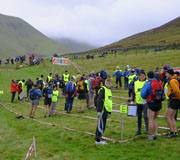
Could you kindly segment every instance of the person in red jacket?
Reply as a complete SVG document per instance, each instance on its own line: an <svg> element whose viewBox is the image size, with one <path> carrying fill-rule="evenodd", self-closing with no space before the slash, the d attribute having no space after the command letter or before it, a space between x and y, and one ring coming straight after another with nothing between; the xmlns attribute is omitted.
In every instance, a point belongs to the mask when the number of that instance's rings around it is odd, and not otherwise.
<svg viewBox="0 0 180 160"><path fill-rule="evenodd" d="M14 81L16 80L12 80L11 85L11 94L12 92L11 103L15 102L14 101L15 95L17 90L17 86L18 86L16 82Z"/></svg>

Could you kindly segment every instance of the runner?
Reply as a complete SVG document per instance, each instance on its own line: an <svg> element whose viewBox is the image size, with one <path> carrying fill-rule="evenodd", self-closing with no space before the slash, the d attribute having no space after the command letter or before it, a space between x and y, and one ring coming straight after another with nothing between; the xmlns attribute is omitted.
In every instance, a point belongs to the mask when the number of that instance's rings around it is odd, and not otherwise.
<svg viewBox="0 0 180 160"><path fill-rule="evenodd" d="M37 107L38 104L39 106L39 100L41 96L41 92L39 88L38 90L38 86L39 85L35 84L33 89L30 90L30 94L31 104L32 108L30 112L30 118L34 118L35 111Z"/></svg>
<svg viewBox="0 0 180 160"><path fill-rule="evenodd" d="M167 122L170 129L170 132L168 136L166 137L169 138L170 138L178 136L178 132L175 118L174 118L176 113L180 106L180 88L179 83L177 79L177 75L175 74L174 73L173 69L170 69L166 71L166 78L169 79L169 83L167 95L169 96L169 103L167 111L165 117Z"/></svg>
<svg viewBox="0 0 180 160"><path fill-rule="evenodd" d="M76 112L80 113L83 113L84 111L84 107L86 98L87 86L87 85L84 81L84 77L83 76L79 79L81 80L77 82L76 88L78 95L78 111Z"/></svg>
<svg viewBox="0 0 180 160"><path fill-rule="evenodd" d="M52 84L50 83L47 85L46 86L43 90L44 104L44 118L46 118L47 112L47 108L49 108L48 114L50 118L51 114L51 110L52 96L53 95L52 88Z"/></svg>
<svg viewBox="0 0 180 160"><path fill-rule="evenodd" d="M156 136L158 133L158 124L157 117L162 107L162 102L161 102L163 98L163 88L159 81L157 81L154 77L154 73L151 71L149 71L147 75L148 75L149 81L146 82L141 91L141 95L144 100L145 98L148 104L148 129L149 135L148 140L154 140L158 137ZM153 134L154 132L154 136Z"/></svg>

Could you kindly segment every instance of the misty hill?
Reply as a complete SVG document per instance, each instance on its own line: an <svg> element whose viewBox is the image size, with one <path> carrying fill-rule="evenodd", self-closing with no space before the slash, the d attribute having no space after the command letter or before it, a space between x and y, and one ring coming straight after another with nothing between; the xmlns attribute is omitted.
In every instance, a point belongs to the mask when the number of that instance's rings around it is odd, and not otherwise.
<svg viewBox="0 0 180 160"><path fill-rule="evenodd" d="M162 46L176 44L180 44L180 17L177 18L159 27L131 36L114 43L111 44L100 48L96 50L99 50L118 48L125 48L140 47L147 46L145 47L152 46Z"/></svg>
<svg viewBox="0 0 180 160"><path fill-rule="evenodd" d="M58 53L58 54L67 52L70 50L53 40L50 39L37 30L22 19L10 16L7 16L0 14L0 58L4 58L10 56L10 57L15 56L34 53L40 55L50 56L54 53Z"/></svg>
<svg viewBox="0 0 180 160"><path fill-rule="evenodd" d="M53 38L53 37L51 38L57 41L57 42L72 50L74 52L80 52L87 51L93 49L98 47L96 46L94 46L87 43L81 42L80 42L76 40L65 38Z"/></svg>

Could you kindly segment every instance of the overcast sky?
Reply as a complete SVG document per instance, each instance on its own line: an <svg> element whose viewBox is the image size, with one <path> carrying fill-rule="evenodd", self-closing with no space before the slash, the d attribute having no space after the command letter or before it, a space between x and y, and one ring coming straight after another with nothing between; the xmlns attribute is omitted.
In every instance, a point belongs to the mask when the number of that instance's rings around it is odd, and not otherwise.
<svg viewBox="0 0 180 160"><path fill-rule="evenodd" d="M126 37L161 25L179 16L180 16L180 0L0 0L0 13L7 15L10 15L22 18L44 34L48 36L64 37L71 38L82 41L87 42L94 45L101 46L114 42Z"/></svg>

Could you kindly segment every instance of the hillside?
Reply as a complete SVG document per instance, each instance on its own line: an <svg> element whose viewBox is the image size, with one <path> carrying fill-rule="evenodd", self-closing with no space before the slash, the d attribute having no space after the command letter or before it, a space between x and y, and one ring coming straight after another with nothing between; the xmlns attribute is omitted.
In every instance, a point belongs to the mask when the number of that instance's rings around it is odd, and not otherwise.
<svg viewBox="0 0 180 160"><path fill-rule="evenodd" d="M180 44L180 17L177 18L159 27L131 36L114 43L111 44L97 49L98 50L110 49L115 48L130 48L134 47L153 46L157 46L172 45L173 43Z"/></svg>
<svg viewBox="0 0 180 160"><path fill-rule="evenodd" d="M0 52L1 58L6 58L4 57L11 56L9 57L15 56L33 53L35 53L39 55L44 55L46 56L51 55L54 53L58 53L58 54L67 52L70 50L58 43L53 40L50 39L41 33L33 27L23 20L19 18L8 16L7 16L0 14Z"/></svg>
<svg viewBox="0 0 180 160"><path fill-rule="evenodd" d="M53 38L52 36L52 40L53 39L59 43L70 49L74 52L80 52L87 51L93 49L98 47L96 46L94 46L84 42L80 42L72 39L64 38Z"/></svg>

